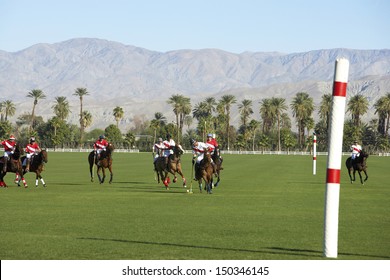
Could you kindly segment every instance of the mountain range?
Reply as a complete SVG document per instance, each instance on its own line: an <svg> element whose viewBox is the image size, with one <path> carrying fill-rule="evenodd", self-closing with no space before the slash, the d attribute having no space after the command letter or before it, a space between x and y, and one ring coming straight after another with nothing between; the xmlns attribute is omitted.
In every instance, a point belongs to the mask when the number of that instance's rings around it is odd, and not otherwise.
<svg viewBox="0 0 390 280"><path fill-rule="evenodd" d="M303 91L310 94L317 106L323 94L331 92L336 58L347 58L350 63L348 97L360 93L368 98L371 105L382 95L390 91L390 49L372 50L337 49L315 50L307 52L286 54L275 52L245 52L237 54L217 49L185 50L176 50L165 52L159 52L106 40L87 38L77 38L53 44L38 44L16 52L0 51L0 101L11 100L17 105L17 113L13 118L22 113L31 112L33 100L25 96L33 89L42 89L47 98L38 102L36 113L46 119L53 116L52 108L55 96L66 96L71 106L72 114L68 121L77 123L79 107L79 98L73 95L76 88L83 87L88 89L89 95L84 96L83 109L89 111L93 117L92 128L104 128L115 121L111 111L117 106L124 108L125 116L120 125L121 129L126 130L130 128L136 119L152 119L155 112L162 112L170 122L174 120L172 109L166 102L171 95L180 94L190 97L193 106L211 95L217 99L226 94L234 94L239 102L244 99L253 99L254 110L257 117L260 99L274 96L286 98L288 104L296 93ZM233 117L233 124L239 117Z"/></svg>

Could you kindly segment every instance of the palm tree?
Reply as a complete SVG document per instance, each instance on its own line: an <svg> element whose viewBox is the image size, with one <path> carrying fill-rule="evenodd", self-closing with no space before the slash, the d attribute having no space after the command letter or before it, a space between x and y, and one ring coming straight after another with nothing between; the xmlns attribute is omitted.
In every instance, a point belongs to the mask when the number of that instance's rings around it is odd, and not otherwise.
<svg viewBox="0 0 390 280"><path fill-rule="evenodd" d="M266 133L270 131L273 126L274 118L272 111L272 106L271 99L269 98L265 98L260 101L260 117L261 115L263 125L262 126L262 133Z"/></svg>
<svg viewBox="0 0 390 280"><path fill-rule="evenodd" d="M241 116L241 121L243 126L246 127L248 119L251 114L253 114L252 103L252 101L247 99L244 99L238 106L239 112Z"/></svg>
<svg viewBox="0 0 390 280"><path fill-rule="evenodd" d="M122 108L118 106L113 109L113 114L115 118L116 122L117 129L119 126L119 121L123 118L124 114L124 112Z"/></svg>
<svg viewBox="0 0 390 280"><path fill-rule="evenodd" d="M208 105L205 101L199 102L201 103L196 104L192 112L194 118L200 121L203 119L208 117L209 115Z"/></svg>
<svg viewBox="0 0 390 280"><path fill-rule="evenodd" d="M86 88L78 88L74 91L76 92L72 95L78 96L80 100L80 112L79 116L80 130L80 144L81 146L82 142L84 132L84 128L85 128L83 124L84 124L83 115L83 98L84 96L89 94Z"/></svg>
<svg viewBox="0 0 390 280"><path fill-rule="evenodd" d="M278 98L275 97L271 98L271 107L272 115L276 116L277 121L278 141L278 151L281 151L281 137L280 133L281 127L281 117L284 111L287 110L287 106L285 103L285 99L283 98Z"/></svg>
<svg viewBox="0 0 390 280"><path fill-rule="evenodd" d="M233 95L225 95L223 96L222 96L219 102L225 113L226 117L226 129L227 145L227 149L230 150L229 127L230 129L230 111L232 104L236 103L237 102L235 96Z"/></svg>
<svg viewBox="0 0 390 280"><path fill-rule="evenodd" d="M33 129L35 116L35 109L37 104L40 99L45 99L46 97L42 90L38 89L34 89L28 93L27 96L27 97L32 98L34 99L32 112L31 116L31 120L30 129Z"/></svg>
<svg viewBox="0 0 390 280"><path fill-rule="evenodd" d="M156 112L154 116L154 119L151 121L150 126L153 130L154 128L154 139L153 143L157 142L156 141L156 137L157 131L158 130L163 126L166 124L166 117L160 112Z"/></svg>
<svg viewBox="0 0 390 280"><path fill-rule="evenodd" d="M347 111L350 112L355 127L359 127L361 123L360 119L362 115L364 115L368 110L369 105L368 100L368 99L361 94L358 94L354 96L348 101L347 107Z"/></svg>
<svg viewBox="0 0 390 280"><path fill-rule="evenodd" d="M382 127L379 131L384 135L388 135L388 133L390 125L390 92L389 92L385 95L378 99L374 105L375 110L376 108L375 114L379 114L379 121L378 126L382 126Z"/></svg>
<svg viewBox="0 0 390 280"><path fill-rule="evenodd" d="M52 106L52 108L55 114L60 120L65 121L68 117L71 111L70 110L69 102L68 102L66 97L64 96L57 96L59 97L55 97L55 99L56 103Z"/></svg>
<svg viewBox="0 0 390 280"><path fill-rule="evenodd" d="M83 111L82 114L82 126L85 128L89 127L92 123L93 120L92 117L91 113L87 111Z"/></svg>
<svg viewBox="0 0 390 280"><path fill-rule="evenodd" d="M309 118L310 118L314 109L313 99L306 93L304 92L298 92L294 98L291 104L291 108L293 112L293 116L296 118L298 126L298 143L301 147L304 142L305 125L305 121Z"/></svg>
<svg viewBox="0 0 390 280"><path fill-rule="evenodd" d="M252 151L254 151L255 141L256 132L260 125L260 122L255 120L251 120L249 124L248 125L248 131L251 133L252 137Z"/></svg>
<svg viewBox="0 0 390 280"><path fill-rule="evenodd" d="M169 104L173 106L173 111L176 117L176 123L178 131L177 132L177 141L180 142L180 135L182 135L182 128L183 130L185 116L189 115L191 112L191 107L190 98L184 96L179 94L175 94L177 95L172 95L167 102Z"/></svg>
<svg viewBox="0 0 390 280"><path fill-rule="evenodd" d="M10 100L6 100L1 103L2 112L4 112L4 116L5 116L4 120L7 121L9 115L10 116L12 117L15 113L16 111L16 107L14 103Z"/></svg>
<svg viewBox="0 0 390 280"><path fill-rule="evenodd" d="M332 94L324 94L322 97L319 109L319 114L321 119L325 120L326 126L328 128L329 128L330 118L331 109L332 101Z"/></svg>

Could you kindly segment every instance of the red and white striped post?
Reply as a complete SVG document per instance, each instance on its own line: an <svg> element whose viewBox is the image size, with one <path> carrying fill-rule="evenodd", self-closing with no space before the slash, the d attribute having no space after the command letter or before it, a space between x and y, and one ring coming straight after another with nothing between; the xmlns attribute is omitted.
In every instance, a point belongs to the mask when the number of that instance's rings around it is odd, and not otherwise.
<svg viewBox="0 0 390 280"><path fill-rule="evenodd" d="M339 205L340 183L340 176L342 152L343 133L346 101L346 95L349 70L349 61L343 58L336 60L335 69L330 120L328 151L326 181L325 204L324 247L324 257L337 258L338 252L338 225Z"/></svg>
<svg viewBox="0 0 390 280"><path fill-rule="evenodd" d="M313 175L316 175L316 154L317 154L316 150L316 146L317 142L316 134L317 133L313 132Z"/></svg>

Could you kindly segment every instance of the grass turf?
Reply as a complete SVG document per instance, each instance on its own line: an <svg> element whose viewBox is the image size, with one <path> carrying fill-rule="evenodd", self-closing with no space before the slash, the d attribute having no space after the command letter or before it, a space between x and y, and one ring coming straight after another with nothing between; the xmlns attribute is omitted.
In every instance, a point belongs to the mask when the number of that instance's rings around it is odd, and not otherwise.
<svg viewBox="0 0 390 280"><path fill-rule="evenodd" d="M155 181L152 169L152 155L147 153L132 154L114 153L114 179L113 184L90 182L87 158L87 153L51 153L43 175L48 187L34 187L35 175L26 174L29 188L17 187L12 183L13 174L7 174L6 179L10 188L0 188L1 220L0 259L92 259L135 259L160 260L185 259L275 259L322 260L326 156L317 157L317 175L312 175L312 161L310 156L243 155L225 155L220 187L214 188L214 194L199 193L196 182L193 182L194 195L187 194L180 180L167 191ZM357 182L350 184L348 176L343 165L341 180L338 259L390 259L390 191L389 186L390 176L388 169L390 158L371 156L368 161L370 178L363 187ZM189 187L191 179L191 156L186 154L182 157L184 173Z"/></svg>

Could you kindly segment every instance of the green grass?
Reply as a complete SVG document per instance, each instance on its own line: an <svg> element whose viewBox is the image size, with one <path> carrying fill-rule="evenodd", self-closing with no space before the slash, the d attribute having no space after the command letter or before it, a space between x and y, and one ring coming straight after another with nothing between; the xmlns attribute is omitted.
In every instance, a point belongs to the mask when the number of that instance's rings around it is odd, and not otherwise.
<svg viewBox="0 0 390 280"><path fill-rule="evenodd" d="M317 175L313 176L311 156L225 155L224 167L221 184L211 196L200 192L194 182L194 194L190 195L181 186L181 179L167 191L154 180L151 154L144 153L136 154L114 153L114 179L113 184L90 182L86 153L51 153L44 173L47 188L35 187L35 175L29 174L25 175L30 188L17 187L12 183L13 175L7 174L6 179L9 189L0 188L1 221L0 226L0 259L92 259L157 259L167 260L178 259L238 259L242 260L275 259L322 260L326 156L317 159ZM351 184L343 166L340 199L338 259L390 259L390 176L389 172L390 158L371 156L368 161L370 178L363 187L359 183ZM189 184L191 180L191 157L187 153L183 158L183 169Z"/></svg>

